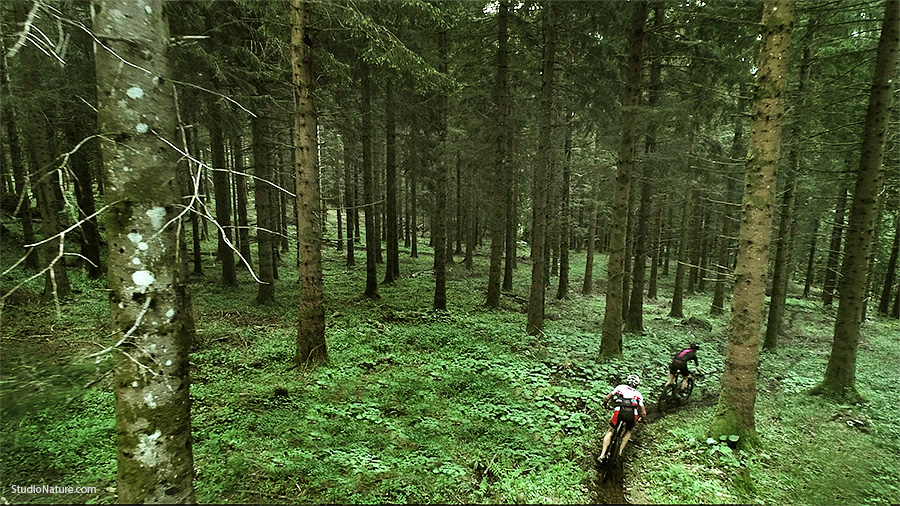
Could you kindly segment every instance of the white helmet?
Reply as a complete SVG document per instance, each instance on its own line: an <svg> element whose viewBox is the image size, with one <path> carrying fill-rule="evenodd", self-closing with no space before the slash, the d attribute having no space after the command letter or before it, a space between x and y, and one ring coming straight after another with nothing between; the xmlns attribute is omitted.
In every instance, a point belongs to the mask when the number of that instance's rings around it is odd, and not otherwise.
<svg viewBox="0 0 900 506"><path fill-rule="evenodd" d="M630 374L626 379L626 384L632 388L636 388L640 383L640 378L635 374Z"/></svg>

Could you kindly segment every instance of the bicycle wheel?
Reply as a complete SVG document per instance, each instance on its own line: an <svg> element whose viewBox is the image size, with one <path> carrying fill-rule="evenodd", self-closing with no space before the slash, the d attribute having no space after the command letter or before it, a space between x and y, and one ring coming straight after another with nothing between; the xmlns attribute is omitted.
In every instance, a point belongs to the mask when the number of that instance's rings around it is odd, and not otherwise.
<svg viewBox="0 0 900 506"><path fill-rule="evenodd" d="M625 423L620 421L616 428L613 432L607 452L606 460L601 464L600 473L601 482L605 482L612 474L615 469L618 456L618 449L621 439L623 430L621 430Z"/></svg>
<svg viewBox="0 0 900 506"><path fill-rule="evenodd" d="M669 385L664 387L658 401L658 408L661 413L666 411L672 404L674 389L674 385Z"/></svg>

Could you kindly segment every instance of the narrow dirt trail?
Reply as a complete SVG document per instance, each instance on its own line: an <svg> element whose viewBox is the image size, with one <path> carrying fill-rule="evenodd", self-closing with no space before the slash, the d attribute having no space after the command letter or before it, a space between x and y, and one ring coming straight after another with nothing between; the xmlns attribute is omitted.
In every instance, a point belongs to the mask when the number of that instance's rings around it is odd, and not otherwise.
<svg viewBox="0 0 900 506"><path fill-rule="evenodd" d="M591 484L590 493L590 499L593 504L628 504L625 497L624 482L624 468L621 463L617 467L607 478L604 482L601 479L601 475L597 458L602 447L602 436L596 444L594 449L589 456L593 466L594 476Z"/></svg>
<svg viewBox="0 0 900 506"><path fill-rule="evenodd" d="M631 441L625 451L624 457L618 466L605 480L601 480L601 474L597 460L602 448L603 434L598 437L588 457L593 470L593 478L590 488L590 499L593 504L629 504L631 493L626 494L625 477L631 466L632 459L640 458L641 449L655 444L655 438L653 432L644 430L644 427L640 426L636 428ZM713 406L718 401L718 396L710 392L704 392L692 399L687 405L669 410L673 413L682 409L688 409ZM645 424L650 425L661 419L665 414L658 411L655 405L647 405L647 416Z"/></svg>

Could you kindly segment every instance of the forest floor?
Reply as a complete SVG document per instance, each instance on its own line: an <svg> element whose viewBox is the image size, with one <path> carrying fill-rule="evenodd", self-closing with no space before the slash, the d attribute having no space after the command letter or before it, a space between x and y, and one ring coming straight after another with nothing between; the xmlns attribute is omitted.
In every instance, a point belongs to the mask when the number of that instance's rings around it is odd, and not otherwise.
<svg viewBox="0 0 900 506"><path fill-rule="evenodd" d="M643 335L625 334L623 360L599 361L605 257L597 257L595 296L580 296L585 254L572 253L569 298L556 300L556 276L547 294L545 333L537 338L524 334L528 287L527 259L520 262L513 292L503 295L501 311L483 309L488 259L479 255L471 272L458 261L448 270L448 312L431 312L433 285L429 248L416 260L401 252L401 280L379 287L380 299L363 299L365 265L348 269L333 245L325 251L328 363L308 370L290 370L296 332L296 271L285 264L275 290L279 303L265 308L254 304L256 290L247 271L240 271L238 289L224 289L210 255L204 267L208 277L192 278L197 337L191 354L193 441L198 501L221 503L623 503L883 504L900 502L899 322L871 314L864 326L857 367L857 386L867 403L843 406L805 393L821 379L830 348L834 313L814 300L789 299L785 335L776 353L762 353L755 418L763 445L747 453L705 437L715 406L724 361L726 316L709 317L710 294L701 290L685 299L685 318L670 318L668 297L645 302ZM77 293L58 307L38 302L43 280L36 279L8 298L0 316L2 447L0 455L0 502L110 503L115 500L115 435L110 358L97 363L83 358L110 343L105 281L90 281L72 270ZM701 368L710 372L685 406L665 414L652 413L648 423L639 426L620 473L607 483L598 483L594 460L610 414L600 408L601 399L630 372L643 377L642 390L653 411L671 352L693 340L701 342ZM97 494L65 495L14 494L12 485L97 486ZM12 264L14 241L3 241L2 267ZM6 291L25 277L13 272L1 280ZM671 277L663 278L660 293L671 295ZM283 258L292 265L293 251Z"/></svg>

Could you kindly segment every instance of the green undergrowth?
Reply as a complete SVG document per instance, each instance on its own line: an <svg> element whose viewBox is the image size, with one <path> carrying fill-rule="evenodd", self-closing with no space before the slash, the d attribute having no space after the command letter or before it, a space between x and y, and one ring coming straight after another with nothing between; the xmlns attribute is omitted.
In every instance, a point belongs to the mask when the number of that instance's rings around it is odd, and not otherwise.
<svg viewBox="0 0 900 506"><path fill-rule="evenodd" d="M896 405L900 382L896 366L900 361L900 326L897 321L871 316L864 326L857 365L857 387L867 401L860 405L841 405L807 393L822 377L830 351L833 317L818 302L788 299L789 324L776 352L761 354L755 421L763 444L751 451L733 450L727 441L708 440L706 433L715 410L715 403L694 402L644 428L640 456L633 459L626 485L633 490L632 501L668 504L696 503L711 504L730 503L809 505L832 504L896 504L900 499L900 416Z"/></svg>
<svg viewBox="0 0 900 506"><path fill-rule="evenodd" d="M685 298L685 318L670 318L668 298L645 302L643 335L625 335L623 360L598 360L604 299L598 283L594 296L580 296L585 254L573 253L570 298L555 300L556 277L548 293L544 334L534 337L524 334L530 265L524 262L516 270L514 291L503 294L501 310L483 308L488 258L479 255L471 272L458 261L448 271L448 311L432 312L433 280L429 248L416 260L401 252L401 280L379 287L379 300L362 299L365 266L348 267L333 246L325 250L328 362L311 369L290 369L296 333L296 276L292 253L285 254L276 288L277 304L257 306L250 274L239 270L239 289L226 289L218 280L218 267L207 256L206 277L192 277L197 336L191 353L193 442L198 500L219 503L582 503L595 499L591 458L610 418L599 402L627 374L635 372L645 380L640 389L652 406L666 377L669 354L690 341L701 342L701 367L709 372L686 406L640 428L626 462L626 497L635 502L811 504L897 502L898 421L897 322L876 317L866 324L860 349L858 389L869 401L865 406L842 406L804 394L821 376L830 346L830 316L816 303L792 300L788 310L788 335L776 353L762 355L756 420L764 446L752 454L731 451L728 441L706 441L723 367L727 317L709 317L709 294ZM7 304L2 313L2 447L0 475L3 498L15 502L110 502L115 500L115 433L109 362L82 359L110 343L105 285L72 275L80 291L62 305L59 313L33 300L43 286L39 279L29 283L18 302ZM92 497L9 495L11 485L97 486ZM599 257L594 270L602 280L606 258ZM671 294L671 278L664 278L660 293ZM3 279L4 288L21 280L14 275Z"/></svg>

